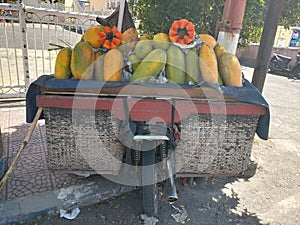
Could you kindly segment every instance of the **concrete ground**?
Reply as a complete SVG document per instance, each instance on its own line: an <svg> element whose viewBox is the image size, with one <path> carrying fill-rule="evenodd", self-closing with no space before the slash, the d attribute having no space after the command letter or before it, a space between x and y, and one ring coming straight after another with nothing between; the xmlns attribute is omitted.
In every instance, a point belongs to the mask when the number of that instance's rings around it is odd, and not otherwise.
<svg viewBox="0 0 300 225"><path fill-rule="evenodd" d="M183 188L178 180L180 198L176 207L185 207L189 217L184 221L188 224L218 224L222 225L233 224L269 224L273 225L278 224L289 225L300 224L300 143L299 139L300 133L299 111L300 107L300 81L281 76L268 74L264 88L263 95L270 105L271 117L270 136L269 140L264 141L256 137L253 144L252 155L253 160L257 162L256 174L249 179L241 178L217 178L206 180L204 185L200 185L201 180L196 180L198 185L191 188ZM138 224L141 208L139 191L128 192L128 188L113 183L99 176L83 178L73 175L48 171L45 162L45 133L43 121L41 121L14 172L1 192L0 215L0 224L15 222L19 223L33 220L33 224L84 224L88 223L105 224ZM6 105L1 103L0 110L2 120L0 122L2 132L4 157L10 163L18 150L28 129L29 125L25 123L25 110L24 105L18 103ZM35 220L40 216L48 213L54 214L60 209L67 209L76 206L83 208L80 216L73 221L67 221L55 215ZM171 216L172 211L170 205L160 200L160 209L158 214L159 224L177 224ZM251 80L253 69L244 66L243 70L247 79ZM121 196L114 201L110 201L98 204L101 200L110 199L114 196ZM96 210L98 216L93 216ZM125 223L124 220L132 222Z"/></svg>

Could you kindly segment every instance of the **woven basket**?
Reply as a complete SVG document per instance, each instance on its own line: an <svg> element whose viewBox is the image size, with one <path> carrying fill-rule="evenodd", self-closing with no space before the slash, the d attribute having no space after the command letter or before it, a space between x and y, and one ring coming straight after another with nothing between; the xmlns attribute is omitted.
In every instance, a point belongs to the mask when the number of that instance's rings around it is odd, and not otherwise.
<svg viewBox="0 0 300 225"><path fill-rule="evenodd" d="M117 140L114 129L119 127L119 122L116 118L112 118L108 111L97 111L85 109L69 109L48 107L44 109L47 145L47 152L46 157L47 165L50 170L83 171L92 171L101 174L108 174L115 175L119 173L123 155L123 145Z"/></svg>
<svg viewBox="0 0 300 225"><path fill-rule="evenodd" d="M181 121L181 138L175 152L176 168L178 174L218 175L231 176L241 175L249 168L253 140L258 122L259 115L190 115L190 116Z"/></svg>
<svg viewBox="0 0 300 225"><path fill-rule="evenodd" d="M196 115L189 116L180 122L181 134L179 143L175 151L176 171L179 174L218 176L216 175L232 176L241 175L249 168L253 140L258 121L259 115L214 115L206 114ZM123 155L124 147L117 139L115 135L117 131L113 128L118 128L120 121L115 118L111 118L109 111L95 111L84 109L77 110L78 115L83 115L82 118L76 126L72 125L72 114L75 111L71 109L53 108L44 108L46 128L47 144L47 153L46 157L48 168L52 170L87 171L95 171L101 174L118 174L120 169ZM100 146L97 140L101 140Z"/></svg>

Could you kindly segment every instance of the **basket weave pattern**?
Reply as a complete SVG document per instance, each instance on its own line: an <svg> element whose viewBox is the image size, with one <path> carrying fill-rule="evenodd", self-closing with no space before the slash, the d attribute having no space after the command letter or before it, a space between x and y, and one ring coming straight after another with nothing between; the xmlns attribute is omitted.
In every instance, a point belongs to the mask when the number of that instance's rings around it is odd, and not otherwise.
<svg viewBox="0 0 300 225"><path fill-rule="evenodd" d="M181 129L181 135L179 143L175 151L176 169L177 173L185 174L234 176L243 174L249 166L253 140L258 121L259 115L227 115L193 114L182 120L180 125ZM113 128L118 128L120 121L115 118L111 118L109 111L93 111L85 109L81 109L75 112L83 115L82 119L76 126L72 125L72 109L52 108L45 108L44 111L46 127L47 149L47 154L46 156L48 168L54 170L85 171L96 171L101 174L118 174L120 169L124 150L124 146L118 141L116 135L117 131ZM101 139L101 145L96 141ZM111 163L116 160L120 163Z"/></svg>
<svg viewBox="0 0 300 225"><path fill-rule="evenodd" d="M257 115L197 115L193 114L181 121L181 138L175 152L176 166L177 173L181 173L211 175L220 175L233 176L243 174L249 165L253 140L256 129L259 116Z"/></svg>
<svg viewBox="0 0 300 225"><path fill-rule="evenodd" d="M47 150L46 158L48 169L53 170L82 171L95 171L101 174L118 174L122 161L124 146L117 140L114 129L117 128L119 121L111 116L108 111L96 111L85 109L75 109L77 110L58 108L45 108L44 111L46 128ZM75 112L78 115L82 115L82 118L77 121L72 121Z"/></svg>

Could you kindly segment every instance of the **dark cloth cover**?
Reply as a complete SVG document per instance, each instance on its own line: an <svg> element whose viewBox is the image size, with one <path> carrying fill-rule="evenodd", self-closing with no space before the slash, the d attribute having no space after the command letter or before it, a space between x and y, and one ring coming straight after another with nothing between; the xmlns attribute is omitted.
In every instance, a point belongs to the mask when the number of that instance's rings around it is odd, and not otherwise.
<svg viewBox="0 0 300 225"><path fill-rule="evenodd" d="M75 79L63 80L54 79L52 75L43 75L35 81L31 83L26 95L26 122L30 124L33 120L37 111L36 100L36 96L40 94L40 87L49 88L63 89L70 88L74 89L79 88L93 88L114 87L122 85L126 85L128 83L114 82L104 82L93 80L88 80L80 81ZM209 86L214 88L220 93L224 95L242 102L254 104L259 105L266 107L266 114L260 116L256 132L261 139L268 140L269 129L270 117L269 105L259 91L248 80L244 79L243 82L243 87L233 87L214 85L208 82L204 82L197 86ZM166 83L168 84L139 83L134 83L137 85L142 85L160 87L178 88L178 85ZM181 86L183 88L192 88L196 86ZM40 116L43 118L43 115Z"/></svg>
<svg viewBox="0 0 300 225"><path fill-rule="evenodd" d="M119 13L120 9L121 8L117 8L111 15L106 18L97 17L96 20L99 23L104 26L110 26L108 27L118 26ZM128 4L126 0L125 2L124 14L123 16L122 27L121 31L122 33L128 29L131 28L135 28L135 26L130 12L129 11Z"/></svg>

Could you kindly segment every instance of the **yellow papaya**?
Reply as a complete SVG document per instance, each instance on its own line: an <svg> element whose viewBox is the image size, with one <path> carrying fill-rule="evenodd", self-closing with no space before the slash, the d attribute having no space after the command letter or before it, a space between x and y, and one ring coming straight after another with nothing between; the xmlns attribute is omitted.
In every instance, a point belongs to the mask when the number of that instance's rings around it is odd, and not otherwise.
<svg viewBox="0 0 300 225"><path fill-rule="evenodd" d="M224 85L224 82L222 76L220 75L220 71L219 73L218 79L218 83L221 87L222 86Z"/></svg>
<svg viewBox="0 0 300 225"><path fill-rule="evenodd" d="M72 76L70 66L72 52L71 48L67 47L60 50L56 58L55 65L54 78L59 79L68 79Z"/></svg>
<svg viewBox="0 0 300 225"><path fill-rule="evenodd" d="M77 79L91 79L93 76L93 68L94 70L93 63L95 58L93 49L92 48L87 42L83 41L77 43L74 47L72 51L71 62L71 71L73 76Z"/></svg>
<svg viewBox="0 0 300 225"><path fill-rule="evenodd" d="M217 44L214 49L217 59L218 63L219 74L218 81L219 85L224 85L224 82L222 77L220 73L219 59L222 54L226 52L227 52L224 46L219 44Z"/></svg>
<svg viewBox="0 0 300 225"><path fill-rule="evenodd" d="M136 44L139 39L137 30L134 28L130 28L128 29L122 33L121 46L120 44L119 48L125 56L126 55L131 51L134 50Z"/></svg>
<svg viewBox="0 0 300 225"><path fill-rule="evenodd" d="M135 54L132 54L128 56L128 61L129 61L131 65L131 70L133 74L136 70L138 66L142 60Z"/></svg>
<svg viewBox="0 0 300 225"><path fill-rule="evenodd" d="M217 44L217 42L214 37L208 34L199 34L200 41L201 39L203 42L208 44L214 49Z"/></svg>
<svg viewBox="0 0 300 225"><path fill-rule="evenodd" d="M122 53L119 49L115 48L110 50L105 54L104 59L104 80L107 81L120 81L122 77L123 61L123 57Z"/></svg>
<svg viewBox="0 0 300 225"><path fill-rule="evenodd" d="M183 51L179 47L171 44L167 51L167 57L166 74L167 78L172 82L178 84L184 84L185 82L185 68L186 70L185 63L185 56Z"/></svg>
<svg viewBox="0 0 300 225"><path fill-rule="evenodd" d="M200 69L202 76L204 80L215 84L218 84L219 78L218 66L218 62L214 51L212 47L204 42L199 51L199 61Z"/></svg>
<svg viewBox="0 0 300 225"><path fill-rule="evenodd" d="M152 77L156 77L165 66L167 61L167 54L165 50L161 49L154 49L141 61L136 70L133 74L129 79L129 82L137 81L137 80L146 82Z"/></svg>
<svg viewBox="0 0 300 225"><path fill-rule="evenodd" d="M104 56L102 51L99 51L95 53L94 70L94 76L95 80L99 80L103 81L104 79Z"/></svg>
<svg viewBox="0 0 300 225"><path fill-rule="evenodd" d="M238 59L234 54L230 53L227 52L222 54L219 59L219 70L222 77L226 86L233 86L242 87L242 73L240 64Z"/></svg>
<svg viewBox="0 0 300 225"><path fill-rule="evenodd" d="M100 25L96 25L98 26L93 26L89 28L84 32L83 36L83 40L87 42L94 48L98 48L102 46L102 43L100 33L104 31L104 26Z"/></svg>
<svg viewBox="0 0 300 225"><path fill-rule="evenodd" d="M134 51L137 56L142 59L146 57L146 55L150 53L153 49L151 42L153 41L142 40L140 42L139 40L136 44Z"/></svg>
<svg viewBox="0 0 300 225"><path fill-rule="evenodd" d="M128 29L122 33L122 37L121 42L122 45L131 43L130 46L133 49L135 45L135 44L139 39L137 30L134 28L130 28Z"/></svg>
<svg viewBox="0 0 300 225"><path fill-rule="evenodd" d="M185 55L186 81L186 83L192 82L195 84L199 83L200 77L199 58L198 51L196 47L195 47L191 49L188 49Z"/></svg>
<svg viewBox="0 0 300 225"><path fill-rule="evenodd" d="M141 41L146 40L144 41L149 40L149 37L147 36L142 36L140 37L139 37L138 41Z"/></svg>
<svg viewBox="0 0 300 225"><path fill-rule="evenodd" d="M156 34L153 38L153 42L152 44L154 48L161 48L165 50L167 50L170 45L170 42L168 34L164 33L160 33Z"/></svg>
<svg viewBox="0 0 300 225"><path fill-rule="evenodd" d="M217 44L214 49L217 59L225 52L226 52L226 50L224 46L219 44Z"/></svg>

